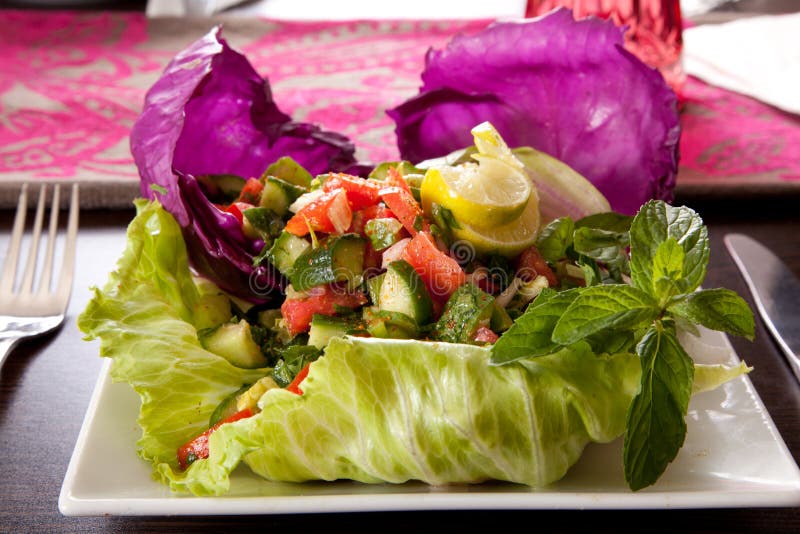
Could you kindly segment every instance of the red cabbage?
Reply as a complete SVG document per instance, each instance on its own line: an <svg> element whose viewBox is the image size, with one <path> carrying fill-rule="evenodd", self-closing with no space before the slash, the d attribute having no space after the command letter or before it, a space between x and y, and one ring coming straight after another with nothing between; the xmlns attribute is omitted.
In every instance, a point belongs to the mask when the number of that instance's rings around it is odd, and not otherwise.
<svg viewBox="0 0 800 534"><path fill-rule="evenodd" d="M471 144L470 128L484 121L491 121L510 146L531 146L566 163L589 180L608 198L613 209L632 215L646 200L654 198L672 201L677 170L680 129L676 97L658 71L647 66L623 48L623 30L594 17L575 21L570 10L560 9L539 18L518 22L499 22L474 35L458 35L442 50L428 50L420 94L387 112L395 121L399 149L403 158L415 162L445 155Z"/></svg>
<svg viewBox="0 0 800 534"><path fill-rule="evenodd" d="M206 197L195 176L207 174L235 174L243 177L260 176L269 164L284 156L290 156L313 174L347 170L355 163L353 143L342 135L321 130L318 126L295 122L278 108L273 100L268 82L260 77L244 56L231 49L221 35L221 30L217 27L176 56L147 94L143 110L132 129L130 138L131 150L141 177L141 194L147 198L156 199L174 216L183 229L193 267L230 293L255 302L268 300L273 289L280 288L284 282L276 270L266 267L253 268L253 260L264 243L246 238L234 216L220 211Z"/></svg>

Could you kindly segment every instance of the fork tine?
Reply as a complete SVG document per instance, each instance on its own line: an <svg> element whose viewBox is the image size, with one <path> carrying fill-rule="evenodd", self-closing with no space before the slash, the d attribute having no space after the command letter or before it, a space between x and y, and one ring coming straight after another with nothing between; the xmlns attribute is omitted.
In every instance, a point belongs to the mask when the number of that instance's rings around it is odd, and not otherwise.
<svg viewBox="0 0 800 534"><path fill-rule="evenodd" d="M77 183L72 186L66 239L64 247L63 264L57 290L57 298L65 305L70 295L75 264L75 259L77 236L79 213L79 189Z"/></svg>
<svg viewBox="0 0 800 534"><path fill-rule="evenodd" d="M24 183L21 190L14 222L11 239L9 243L6 259L4 263L2 278L0 278L0 293L5 294L10 294L13 290L18 260L20 245L25 225L25 221L27 209L27 183Z"/></svg>
<svg viewBox="0 0 800 534"><path fill-rule="evenodd" d="M40 279L38 290L39 295L49 292L51 284L53 263L54 249L57 236L60 201L60 184L54 186L53 196L51 202L51 210L48 237L48 241L43 270Z"/></svg>
<svg viewBox="0 0 800 534"><path fill-rule="evenodd" d="M41 234L46 196L46 186L43 185L40 189L38 202L34 220L28 257L23 279L19 289L19 294L26 294L30 292L33 284L33 278L35 273L38 256L39 243Z"/></svg>

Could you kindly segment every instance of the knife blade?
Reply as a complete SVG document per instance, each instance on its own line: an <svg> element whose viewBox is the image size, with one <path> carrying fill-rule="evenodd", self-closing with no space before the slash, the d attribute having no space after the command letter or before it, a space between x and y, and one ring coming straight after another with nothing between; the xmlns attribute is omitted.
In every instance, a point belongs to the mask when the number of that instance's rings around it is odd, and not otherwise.
<svg viewBox="0 0 800 534"><path fill-rule="evenodd" d="M761 318L786 357L796 377L800 382L800 281L774 253L756 240L741 234L729 234L724 237L724 243L750 290Z"/></svg>

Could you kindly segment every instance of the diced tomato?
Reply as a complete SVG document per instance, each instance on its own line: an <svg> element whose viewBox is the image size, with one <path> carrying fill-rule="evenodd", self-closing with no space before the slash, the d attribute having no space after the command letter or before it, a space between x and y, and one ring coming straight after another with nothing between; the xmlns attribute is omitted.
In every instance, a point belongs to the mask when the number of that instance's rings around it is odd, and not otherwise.
<svg viewBox="0 0 800 534"><path fill-rule="evenodd" d="M387 175L383 183L387 187L396 187L405 191L411 195L411 191L410 187L398 169L394 167L390 167L387 172Z"/></svg>
<svg viewBox="0 0 800 534"><path fill-rule="evenodd" d="M323 191L328 192L335 191L339 189L344 190L348 201L352 210L359 210L377 203L380 199L380 192L382 185L377 182L359 177L346 174L331 174L323 185Z"/></svg>
<svg viewBox="0 0 800 534"><path fill-rule="evenodd" d="M312 230L327 233L344 233L350 226L352 218L352 211L348 203L346 194L344 190L338 189L337 190L325 193L302 208L288 221L285 227L286 231L298 236L306 236Z"/></svg>
<svg viewBox="0 0 800 534"><path fill-rule="evenodd" d="M378 203L357 211L353 213L352 222L349 231L363 235L365 226L368 221L377 218L395 218L393 212L386 207L384 203Z"/></svg>
<svg viewBox="0 0 800 534"><path fill-rule="evenodd" d="M420 276L427 288L432 298L441 302L446 301L455 290L466 282L466 275L457 262L452 258L437 248L433 238L429 232L421 231L416 234L408 243L402 254L402 258L410 264Z"/></svg>
<svg viewBox="0 0 800 534"><path fill-rule="evenodd" d="M338 286L323 285L310 288L307 296L300 298L287 298L281 306L281 313L289 333L293 336L308 330L313 314L335 315L339 308L356 308L363 305L367 302L366 296L360 292L349 292Z"/></svg>
<svg viewBox="0 0 800 534"><path fill-rule="evenodd" d="M235 216L239 222L240 225L243 224L243 213L235 203L232 203L223 210L227 213L229 213Z"/></svg>
<svg viewBox="0 0 800 534"><path fill-rule="evenodd" d="M222 425L252 416L253 414L249 407L242 410L219 422L187 443L178 448L177 453L177 457L180 468L184 470L195 460L207 458L209 454L208 443L209 436Z"/></svg>
<svg viewBox="0 0 800 534"><path fill-rule="evenodd" d="M539 275L546 277L550 286L554 287L559 285L559 280L536 247L532 246L521 253L516 260L516 276L526 281L532 280Z"/></svg>
<svg viewBox="0 0 800 534"><path fill-rule="evenodd" d="M246 202L237 201L225 207L224 211L233 215L236 217L240 225L242 225L244 221L244 217L243 212L250 208L255 207L251 204Z"/></svg>
<svg viewBox="0 0 800 534"><path fill-rule="evenodd" d="M479 343L484 343L493 344L500 338L494 331L486 327L482 326L477 329L474 338L474 340Z"/></svg>
<svg viewBox="0 0 800 534"><path fill-rule="evenodd" d="M481 278L476 281L475 285L488 294L493 295L498 292L497 288L490 278L486 277L485 278Z"/></svg>
<svg viewBox="0 0 800 534"><path fill-rule="evenodd" d="M238 201L246 202L252 205L257 205L260 203L260 199L264 186L260 180L256 178L249 178L246 182L242 189Z"/></svg>
<svg viewBox="0 0 800 534"><path fill-rule="evenodd" d="M303 391L300 387L301 382L308 376L309 370L311 362L309 362L301 369L290 384L286 388L286 390L299 395L303 395Z"/></svg>
<svg viewBox="0 0 800 534"><path fill-rule="evenodd" d="M420 231L429 231L430 225L424 218L423 209L410 192L398 187L387 187L381 190L381 198L399 221L403 224L404 228L413 236Z"/></svg>

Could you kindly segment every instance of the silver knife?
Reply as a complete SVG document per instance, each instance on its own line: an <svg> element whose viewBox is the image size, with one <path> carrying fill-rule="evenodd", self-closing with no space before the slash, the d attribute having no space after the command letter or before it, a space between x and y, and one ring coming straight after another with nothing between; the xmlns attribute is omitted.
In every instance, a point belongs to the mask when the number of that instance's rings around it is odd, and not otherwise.
<svg viewBox="0 0 800 534"><path fill-rule="evenodd" d="M754 239L741 234L729 234L724 237L724 243L746 282L751 292L762 319L787 358L796 377L800 380L800 281L774 253Z"/></svg>

